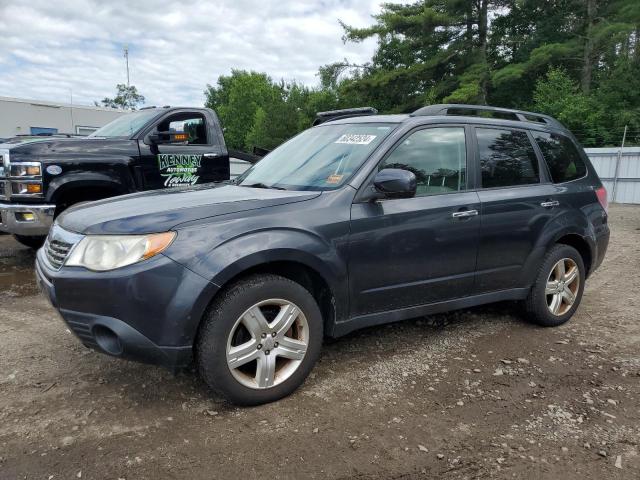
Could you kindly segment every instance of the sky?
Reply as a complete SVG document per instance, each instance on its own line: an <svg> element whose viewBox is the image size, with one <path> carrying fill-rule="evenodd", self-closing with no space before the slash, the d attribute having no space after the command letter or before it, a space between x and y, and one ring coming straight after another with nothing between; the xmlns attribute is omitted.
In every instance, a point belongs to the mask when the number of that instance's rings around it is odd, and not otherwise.
<svg viewBox="0 0 640 480"><path fill-rule="evenodd" d="M381 0L126 0L0 0L0 96L57 101L78 104L90 104L107 96L114 96L116 83L127 83L123 46L129 47L131 81L146 98L146 105L203 106L205 85L215 83L220 75L228 75L233 68L266 72L275 80L295 80L311 86L318 84L318 66L346 59L359 64L371 59L376 43L373 39L360 43L343 43L339 19L353 26L366 26L374 22L370 16L380 11Z"/></svg>

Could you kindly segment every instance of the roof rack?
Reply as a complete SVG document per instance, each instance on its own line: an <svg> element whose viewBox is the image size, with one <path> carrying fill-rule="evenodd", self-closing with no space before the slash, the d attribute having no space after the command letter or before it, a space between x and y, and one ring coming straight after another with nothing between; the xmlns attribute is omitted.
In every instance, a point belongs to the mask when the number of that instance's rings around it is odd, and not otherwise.
<svg viewBox="0 0 640 480"><path fill-rule="evenodd" d="M328 121L345 118L361 116L376 115L379 111L372 107L357 107L359 108L342 109L322 112L318 112L312 126L319 125Z"/></svg>
<svg viewBox="0 0 640 480"><path fill-rule="evenodd" d="M565 130L566 128L557 120L550 116L538 113L519 110L481 105L455 104L438 104L422 107L409 115L413 117L418 116L435 116L442 115L465 116L487 116L493 118L543 124Z"/></svg>

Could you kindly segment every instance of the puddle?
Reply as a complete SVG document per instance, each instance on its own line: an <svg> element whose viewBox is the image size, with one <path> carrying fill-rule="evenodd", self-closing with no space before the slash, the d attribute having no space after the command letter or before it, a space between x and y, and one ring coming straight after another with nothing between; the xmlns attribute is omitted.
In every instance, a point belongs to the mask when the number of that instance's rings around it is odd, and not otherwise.
<svg viewBox="0 0 640 480"><path fill-rule="evenodd" d="M0 298L13 297L23 297L37 294L38 290L34 275L35 251L21 246L9 236L2 235L0 238Z"/></svg>

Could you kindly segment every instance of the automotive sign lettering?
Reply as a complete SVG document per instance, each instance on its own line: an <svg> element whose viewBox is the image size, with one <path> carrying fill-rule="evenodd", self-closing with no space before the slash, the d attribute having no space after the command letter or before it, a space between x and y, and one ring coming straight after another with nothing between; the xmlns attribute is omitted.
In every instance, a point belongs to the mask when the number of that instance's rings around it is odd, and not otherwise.
<svg viewBox="0 0 640 480"><path fill-rule="evenodd" d="M165 178L164 187L170 187L189 186L194 185L198 182L199 178L198 172L201 165L202 155L159 154L158 157L160 175Z"/></svg>

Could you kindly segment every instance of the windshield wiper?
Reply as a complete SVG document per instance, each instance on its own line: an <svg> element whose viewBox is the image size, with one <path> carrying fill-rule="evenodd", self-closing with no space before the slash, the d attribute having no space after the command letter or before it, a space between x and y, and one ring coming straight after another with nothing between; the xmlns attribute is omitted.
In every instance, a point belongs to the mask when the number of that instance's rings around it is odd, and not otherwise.
<svg viewBox="0 0 640 480"><path fill-rule="evenodd" d="M243 186L253 188L273 189L278 190L286 190L286 189L282 187L272 186L267 185L263 183L257 183L253 184L245 185L240 184L240 186Z"/></svg>

